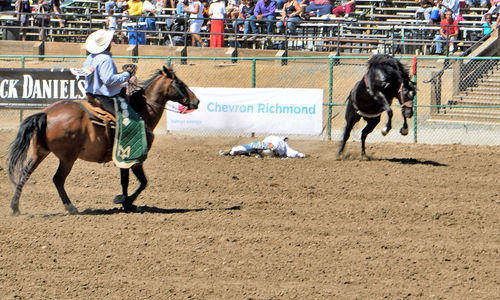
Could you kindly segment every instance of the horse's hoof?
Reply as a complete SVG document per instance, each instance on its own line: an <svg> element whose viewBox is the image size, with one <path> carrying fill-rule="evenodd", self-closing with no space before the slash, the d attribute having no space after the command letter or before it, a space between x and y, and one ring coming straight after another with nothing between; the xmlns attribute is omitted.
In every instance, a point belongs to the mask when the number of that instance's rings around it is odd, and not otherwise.
<svg viewBox="0 0 500 300"><path fill-rule="evenodd" d="M125 211L128 212L133 212L137 211L137 206L133 204L129 203L122 203L122 205Z"/></svg>
<svg viewBox="0 0 500 300"><path fill-rule="evenodd" d="M78 210L74 205L70 203L70 204L65 205L65 209L67 210L69 214L73 215L74 214L78 214Z"/></svg>
<svg viewBox="0 0 500 300"><path fill-rule="evenodd" d="M126 200L126 196L122 195L118 195L114 198L113 203L116 204L121 204Z"/></svg>
<svg viewBox="0 0 500 300"><path fill-rule="evenodd" d="M404 136L408 135L409 132L408 128L401 128L400 130L400 134Z"/></svg>
<svg viewBox="0 0 500 300"><path fill-rule="evenodd" d="M385 128L381 130L381 134L384 136L386 136L390 130L390 129Z"/></svg>
<svg viewBox="0 0 500 300"><path fill-rule="evenodd" d="M346 157L345 156L343 152L339 152L338 154L337 152L336 159L338 161L342 160Z"/></svg>
<svg viewBox="0 0 500 300"><path fill-rule="evenodd" d="M371 157L366 155L367 154L363 154L361 157L361 160L364 161L371 161L372 159Z"/></svg>
<svg viewBox="0 0 500 300"><path fill-rule="evenodd" d="M19 209L13 209L12 214L12 216L19 216L20 214L20 213Z"/></svg>

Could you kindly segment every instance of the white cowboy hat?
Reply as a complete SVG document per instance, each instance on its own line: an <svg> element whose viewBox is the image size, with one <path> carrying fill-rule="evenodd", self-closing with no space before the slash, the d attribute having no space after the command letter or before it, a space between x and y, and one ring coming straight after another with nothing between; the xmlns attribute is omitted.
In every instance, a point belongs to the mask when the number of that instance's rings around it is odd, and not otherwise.
<svg viewBox="0 0 500 300"><path fill-rule="evenodd" d="M109 30L101 29L89 35L86 41L85 45L88 52L92 54L98 54L106 50L111 42L113 38L114 34L114 30Z"/></svg>

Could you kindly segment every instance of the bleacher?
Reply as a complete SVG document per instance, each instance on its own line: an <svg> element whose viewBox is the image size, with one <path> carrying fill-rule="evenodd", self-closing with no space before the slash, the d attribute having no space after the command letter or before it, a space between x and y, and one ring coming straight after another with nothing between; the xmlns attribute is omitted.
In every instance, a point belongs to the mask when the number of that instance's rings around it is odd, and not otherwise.
<svg viewBox="0 0 500 300"><path fill-rule="evenodd" d="M304 20L298 25L298 36L284 36L277 33L270 35L259 33L249 38L231 28L232 20L227 20L228 29L225 34L226 47L242 47L268 49L289 49L309 51L345 52L356 53L371 52L375 50L394 53L414 53L418 51L424 54L429 54L435 32L439 31L439 25L429 25L424 21L416 19L415 14L418 8L414 1L406 0L378 1L369 1L361 0L356 3L356 10L348 19L336 18L332 15ZM97 29L105 28L106 18L104 1L90 0L76 0L63 8L64 27L60 29L57 18L53 15L47 29L47 41L83 42L89 33ZM464 50L475 43L481 37L481 19L487 8L462 8L461 14L464 19L460 24L461 32L459 43ZM162 14L156 17L156 31L145 31L147 44L158 45L174 45L173 36L190 36L185 32L173 32L169 30L169 26L173 21L173 9L165 9ZM0 18L2 38L6 39L8 30L18 31L22 28L13 25L14 15L2 14ZM38 32L31 19L32 30L27 30L28 39L38 40ZM203 39L208 40L210 35L209 29L201 33Z"/></svg>

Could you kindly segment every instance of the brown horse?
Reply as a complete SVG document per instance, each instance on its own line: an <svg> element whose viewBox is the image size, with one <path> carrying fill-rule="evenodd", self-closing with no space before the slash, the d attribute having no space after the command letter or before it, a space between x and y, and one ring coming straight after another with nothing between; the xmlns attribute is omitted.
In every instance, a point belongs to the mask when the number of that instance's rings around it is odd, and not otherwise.
<svg viewBox="0 0 500 300"><path fill-rule="evenodd" d="M16 188L11 203L12 215L19 215L19 200L23 186L37 166L52 152L59 160L59 166L53 178L54 183L66 210L71 214L78 213L77 209L71 202L64 188L65 181L75 162L78 158L90 162L109 162L112 157L107 141L108 137L104 127L93 124L81 104L71 101L59 101L46 108L40 113L35 114L25 119L21 124L15 140L12 142L8 160L9 164L8 171L10 179ZM160 120L168 100L177 102L191 109L198 109L199 100L183 81L177 78L173 71L164 67L158 73L146 82L143 89L132 95L129 99L130 104L145 122L148 146L148 151L151 147L154 136L152 131ZM128 196L129 169L120 169L122 193L115 198L115 203L121 203L125 211L134 211L136 207L133 202L147 185L142 163L133 165L131 169L140 182L139 187L132 195ZM32 155L25 164L30 143L32 147Z"/></svg>

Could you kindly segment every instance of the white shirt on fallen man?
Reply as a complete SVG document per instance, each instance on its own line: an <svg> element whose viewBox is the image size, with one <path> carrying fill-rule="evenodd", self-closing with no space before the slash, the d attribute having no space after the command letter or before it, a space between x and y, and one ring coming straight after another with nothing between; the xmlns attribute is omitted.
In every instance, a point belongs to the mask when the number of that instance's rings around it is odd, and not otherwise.
<svg viewBox="0 0 500 300"><path fill-rule="evenodd" d="M288 138L283 136L267 136L263 141L259 142L254 142L249 144L245 144L233 147L230 151L221 151L220 154L223 155L229 155L233 156L238 155L248 155L255 154L263 156L287 157L290 158L303 158L306 156L304 154L297 151L290 147L287 142Z"/></svg>

